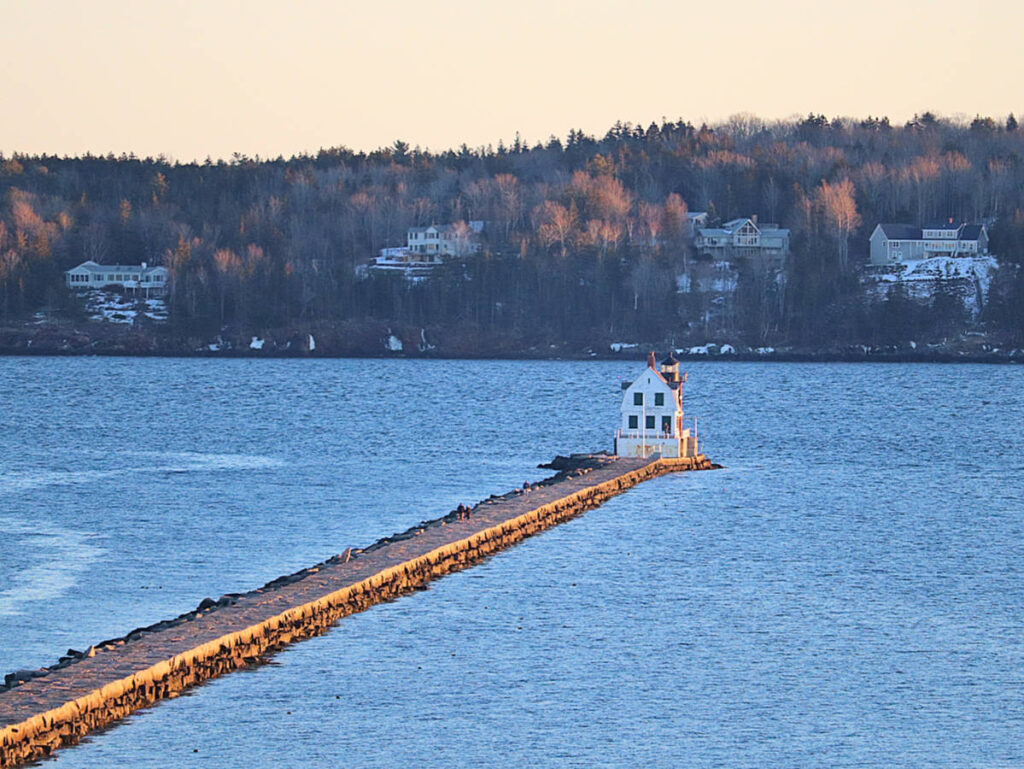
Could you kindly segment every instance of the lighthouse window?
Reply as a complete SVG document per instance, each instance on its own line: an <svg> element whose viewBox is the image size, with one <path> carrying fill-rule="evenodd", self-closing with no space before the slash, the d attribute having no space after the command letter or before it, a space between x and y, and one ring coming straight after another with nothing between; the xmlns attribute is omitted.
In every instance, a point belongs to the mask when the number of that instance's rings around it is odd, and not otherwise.
<svg viewBox="0 0 1024 769"><path fill-rule="evenodd" d="M629 423L629 429L638 429L638 415L631 415L628 417Z"/></svg>
<svg viewBox="0 0 1024 769"><path fill-rule="evenodd" d="M655 429L656 417L653 415L647 415L645 422L645 429Z"/></svg>
<svg viewBox="0 0 1024 769"><path fill-rule="evenodd" d="M643 393L638 392L634 393L634 397L633 401L634 405L643 405L644 402L643 397L644 399Z"/></svg>
<svg viewBox="0 0 1024 769"><path fill-rule="evenodd" d="M664 406L664 393L655 393L655 406Z"/></svg>

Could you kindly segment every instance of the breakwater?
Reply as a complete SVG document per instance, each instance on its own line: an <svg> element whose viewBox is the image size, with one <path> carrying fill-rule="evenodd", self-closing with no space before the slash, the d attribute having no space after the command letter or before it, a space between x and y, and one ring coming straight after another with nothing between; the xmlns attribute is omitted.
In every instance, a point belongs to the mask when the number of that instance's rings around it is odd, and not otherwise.
<svg viewBox="0 0 1024 769"><path fill-rule="evenodd" d="M0 693L0 768L49 755L62 746L73 744L87 733L210 678L260 662L265 655L293 642L322 633L340 618L417 589L433 579L467 567L538 532L592 508L639 483L670 472L712 468L706 457L674 460L650 460L597 456L555 462L559 474L526 490L517 490L419 525L361 550L349 550L309 569L278 579L251 593L204 600L195 611L101 643L82 652L69 652L54 667L20 672L8 676Z"/></svg>

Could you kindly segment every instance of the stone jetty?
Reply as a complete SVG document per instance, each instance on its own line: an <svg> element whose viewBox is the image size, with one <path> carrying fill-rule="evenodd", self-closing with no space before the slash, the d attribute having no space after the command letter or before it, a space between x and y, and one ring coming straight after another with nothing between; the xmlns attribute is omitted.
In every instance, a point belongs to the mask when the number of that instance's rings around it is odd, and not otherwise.
<svg viewBox="0 0 1024 769"><path fill-rule="evenodd" d="M452 512L361 549L348 550L313 567L278 579L252 592L202 600L196 610L78 651L70 650L52 667L8 674L0 688L0 769L48 756L61 747L75 744L86 734L216 676L255 664L287 644L323 633L342 617L413 591L433 579L467 567L534 534L580 514L639 483L672 472L713 468L704 455L680 459L621 458L604 455L573 455L545 466L559 471L551 478Z"/></svg>

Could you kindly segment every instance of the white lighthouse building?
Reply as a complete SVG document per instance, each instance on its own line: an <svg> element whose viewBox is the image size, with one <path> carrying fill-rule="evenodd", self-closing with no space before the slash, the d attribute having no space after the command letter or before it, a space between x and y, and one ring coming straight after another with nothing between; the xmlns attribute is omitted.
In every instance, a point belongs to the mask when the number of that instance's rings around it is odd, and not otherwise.
<svg viewBox="0 0 1024 769"><path fill-rule="evenodd" d="M646 457L658 454L663 457L695 457L698 453L696 431L683 426L682 381L679 371L679 363L671 352L658 366L654 352L648 356L648 367L638 379L623 386L625 390L621 406L621 424L615 435L615 453L620 456L635 456Z"/></svg>

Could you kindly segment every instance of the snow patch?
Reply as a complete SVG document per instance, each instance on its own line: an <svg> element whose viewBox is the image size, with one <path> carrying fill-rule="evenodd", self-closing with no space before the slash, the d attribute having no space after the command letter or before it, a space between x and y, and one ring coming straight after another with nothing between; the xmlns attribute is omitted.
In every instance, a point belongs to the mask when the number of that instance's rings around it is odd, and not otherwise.
<svg viewBox="0 0 1024 769"><path fill-rule="evenodd" d="M868 267L864 275L864 281L877 297L885 298L894 284L900 283L904 286L907 296L918 301L929 301L933 299L942 283L950 284L965 306L974 316L978 315L988 298L992 280L999 262L991 255L956 257L942 256L887 265Z"/></svg>
<svg viewBox="0 0 1024 769"><path fill-rule="evenodd" d="M253 350L262 350L266 341L257 337L253 336L249 346Z"/></svg>
<svg viewBox="0 0 1024 769"><path fill-rule="evenodd" d="M398 337L392 334L389 334L386 344L386 348L390 351L395 352L403 351L403 343Z"/></svg>
<svg viewBox="0 0 1024 769"><path fill-rule="evenodd" d="M610 348L612 351L617 353L623 350L639 348L639 343L620 343L611 343Z"/></svg>
<svg viewBox="0 0 1024 769"><path fill-rule="evenodd" d="M709 343L704 345L691 347L686 350L686 354L693 355L708 355L716 353L718 350L718 345L714 343Z"/></svg>
<svg viewBox="0 0 1024 769"><path fill-rule="evenodd" d="M141 312L143 317L159 322L167 321L167 310L164 300L155 298L141 299L95 290L84 293L85 307L91 320L123 324L133 324Z"/></svg>
<svg viewBox="0 0 1024 769"><path fill-rule="evenodd" d="M316 350L316 346L315 340L312 334L309 334L307 342L308 346L308 350L311 352Z"/></svg>

